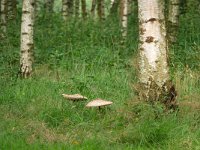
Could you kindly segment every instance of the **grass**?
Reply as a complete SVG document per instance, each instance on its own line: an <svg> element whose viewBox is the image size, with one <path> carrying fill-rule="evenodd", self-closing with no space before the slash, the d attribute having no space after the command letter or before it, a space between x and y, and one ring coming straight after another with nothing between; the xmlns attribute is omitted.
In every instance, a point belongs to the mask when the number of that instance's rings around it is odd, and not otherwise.
<svg viewBox="0 0 200 150"><path fill-rule="evenodd" d="M128 39L124 47L120 45L120 33L118 22L114 20L108 20L102 24L89 20L83 22L79 20L73 20L65 26L59 15L55 14L51 21L47 18L38 18L35 27L35 54L34 72L31 78L25 80L16 76L19 68L19 36L20 22L10 24L8 35L8 39L0 42L1 47L0 70L0 83L1 87L0 94L0 149L93 149L112 149L116 150L127 149L187 149L200 149L200 117L199 113L200 87L199 62L199 46L200 42L198 33L200 33L198 26L199 20L194 17L188 25L187 21L192 15L197 16L196 12L191 12L181 17L181 24L179 32L179 43L170 49L170 53L172 78L176 85L178 92L178 100L180 104L180 111L174 114L162 115L155 120L154 108L144 103L138 103L132 86L137 82L136 72L137 70L134 63L137 56L137 20L136 15L130 17L129 32ZM80 93L88 97L90 100L98 97L110 100L115 103L101 112L96 109L89 109L85 108L86 101L74 103L65 100L61 95L63 93ZM159 107L155 110L161 111Z"/></svg>

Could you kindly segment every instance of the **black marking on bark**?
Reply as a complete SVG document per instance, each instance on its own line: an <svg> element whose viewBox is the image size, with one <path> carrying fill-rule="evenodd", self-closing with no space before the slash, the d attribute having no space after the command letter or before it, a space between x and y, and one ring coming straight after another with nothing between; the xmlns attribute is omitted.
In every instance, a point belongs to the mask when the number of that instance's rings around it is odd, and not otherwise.
<svg viewBox="0 0 200 150"><path fill-rule="evenodd" d="M153 22L159 20L155 18L150 18L150 19L146 21L146 23L149 22Z"/></svg>
<svg viewBox="0 0 200 150"><path fill-rule="evenodd" d="M140 40L139 43L141 44L145 43L144 42Z"/></svg>
<svg viewBox="0 0 200 150"><path fill-rule="evenodd" d="M142 51L144 51L144 48L142 47L138 48Z"/></svg>
<svg viewBox="0 0 200 150"><path fill-rule="evenodd" d="M143 35L146 30L147 29L141 28L140 29L140 34Z"/></svg>
<svg viewBox="0 0 200 150"><path fill-rule="evenodd" d="M154 38L155 37L149 36L148 36L145 41L145 42L149 43L153 42Z"/></svg>

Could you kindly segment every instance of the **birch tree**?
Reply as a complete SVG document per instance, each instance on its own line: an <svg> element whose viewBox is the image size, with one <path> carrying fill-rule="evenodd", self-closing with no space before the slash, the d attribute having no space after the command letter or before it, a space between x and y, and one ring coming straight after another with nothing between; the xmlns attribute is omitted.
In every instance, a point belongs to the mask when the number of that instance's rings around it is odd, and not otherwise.
<svg viewBox="0 0 200 150"><path fill-rule="evenodd" d="M67 20L68 12L67 14L68 6L68 0L62 0L62 12L63 20L67 21L65 20Z"/></svg>
<svg viewBox="0 0 200 150"><path fill-rule="evenodd" d="M79 11L80 5L80 0L75 0L75 17L78 18L80 13Z"/></svg>
<svg viewBox="0 0 200 150"><path fill-rule="evenodd" d="M121 0L113 0L115 1L110 1L112 2L111 5L110 11L110 15L113 16L117 15L119 3L121 3L119 1Z"/></svg>
<svg viewBox="0 0 200 150"><path fill-rule="evenodd" d="M104 0L97 0L97 9L98 13L97 11L98 15L98 16L100 20L104 20L105 18L105 14L104 10L105 12L104 7Z"/></svg>
<svg viewBox="0 0 200 150"><path fill-rule="evenodd" d="M65 20L68 20L66 19L72 16L73 14L73 0L62 0L62 12L63 20L67 21Z"/></svg>
<svg viewBox="0 0 200 150"><path fill-rule="evenodd" d="M82 16L84 20L85 19L87 15L86 6L86 0L81 0Z"/></svg>
<svg viewBox="0 0 200 150"><path fill-rule="evenodd" d="M139 0L138 3L139 27L139 38L140 42L139 47L140 56L139 65L140 70L139 74L140 86L139 91L140 89L140 98L144 99L155 104L156 101L160 101L160 102L165 104L167 110L172 108L175 109L177 105L175 100L176 96L176 92L174 86L170 80L169 73L169 69L167 61L167 50L166 33L164 13L164 0Z"/></svg>
<svg viewBox="0 0 200 150"><path fill-rule="evenodd" d="M1 15L0 13L1 17L1 26L2 36L4 37L7 31L7 0L1 0Z"/></svg>
<svg viewBox="0 0 200 150"><path fill-rule="evenodd" d="M168 5L168 12L167 23L168 37L169 43L176 43L177 39L178 28L179 22L180 6L180 0L169 0Z"/></svg>
<svg viewBox="0 0 200 150"><path fill-rule="evenodd" d="M128 17L127 19L128 13L128 0L121 0L120 7L120 13L121 23L122 29L121 29L122 31L122 35L123 39L126 39L127 35L127 27Z"/></svg>
<svg viewBox="0 0 200 150"><path fill-rule="evenodd" d="M91 16L94 17L95 17L95 12L96 4L96 0L92 0L91 12Z"/></svg>
<svg viewBox="0 0 200 150"><path fill-rule="evenodd" d="M16 18L17 12L17 0L8 0L7 3L7 13L8 11L7 15L8 19L12 20Z"/></svg>
<svg viewBox="0 0 200 150"><path fill-rule="evenodd" d="M21 76L25 78L29 77L30 76L32 72L33 54L34 43L33 40L33 32L34 14L34 7L35 1L33 0L23 0L22 9L22 14L21 31L21 49L20 64L20 68Z"/></svg>

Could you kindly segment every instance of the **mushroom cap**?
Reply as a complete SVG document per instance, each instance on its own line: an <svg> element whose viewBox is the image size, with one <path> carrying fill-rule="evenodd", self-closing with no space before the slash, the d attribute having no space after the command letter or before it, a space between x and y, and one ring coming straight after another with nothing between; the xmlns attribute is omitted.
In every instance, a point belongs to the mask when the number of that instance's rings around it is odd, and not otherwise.
<svg viewBox="0 0 200 150"><path fill-rule="evenodd" d="M97 107L104 106L111 105L113 102L100 99L96 99L94 100L89 102L86 106L87 107Z"/></svg>
<svg viewBox="0 0 200 150"><path fill-rule="evenodd" d="M67 95L69 94L62 94L63 97L69 100L74 100L72 101L79 100L85 100L88 98L86 97L85 97L79 94Z"/></svg>

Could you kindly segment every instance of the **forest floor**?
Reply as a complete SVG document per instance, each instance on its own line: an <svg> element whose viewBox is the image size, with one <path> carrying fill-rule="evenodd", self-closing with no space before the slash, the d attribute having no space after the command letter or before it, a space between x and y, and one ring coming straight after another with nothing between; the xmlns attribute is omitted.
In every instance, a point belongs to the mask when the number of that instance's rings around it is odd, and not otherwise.
<svg viewBox="0 0 200 150"><path fill-rule="evenodd" d="M186 19L182 19L182 25L180 28L178 44L174 46L170 49L170 63L172 79L178 92L179 111L175 113L164 114L161 107L153 108L149 105L138 101L134 90L134 86L137 82L137 23L135 18L131 20L130 28L136 26L129 31L128 39L123 47L120 43L120 31L117 23L113 24L107 22L100 24L89 20L85 22L73 21L66 26L58 19L51 21L42 18L36 21L35 32L34 72L31 78L27 79L21 79L18 74L19 66L19 39L20 22L11 24L7 39L0 43L1 47L0 72L0 150L11 149L89 149L99 150L110 149L118 150L125 149L179 149L183 150L200 149L200 56L200 36L195 33L200 33L199 25L199 21L194 21L186 24ZM100 98L113 101L113 105L100 111L97 109L90 109L85 107L88 101L96 98ZM62 93L71 94L79 93L90 98L87 101L73 102L68 101L62 97ZM160 114L158 118L155 118L155 111Z"/></svg>

